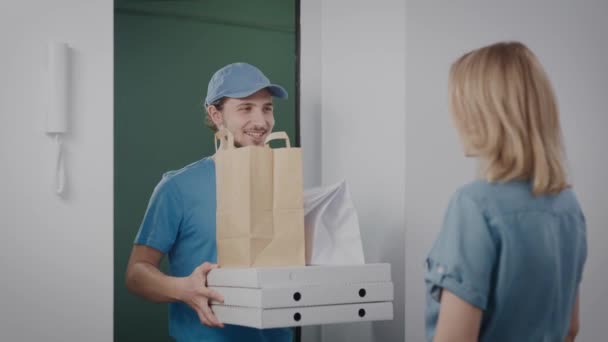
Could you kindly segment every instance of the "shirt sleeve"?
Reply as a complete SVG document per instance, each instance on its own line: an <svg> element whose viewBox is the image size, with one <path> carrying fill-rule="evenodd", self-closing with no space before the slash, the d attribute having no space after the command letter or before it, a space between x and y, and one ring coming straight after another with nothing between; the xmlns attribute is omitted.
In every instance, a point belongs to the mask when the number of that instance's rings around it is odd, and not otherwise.
<svg viewBox="0 0 608 342"><path fill-rule="evenodd" d="M446 289L463 300L485 311L491 287L491 279L497 253L496 246L485 217L482 211L474 201L461 192L457 192L452 198L445 216L442 229L436 240L426 261L427 265L425 280L431 298L439 302L441 290Z"/></svg>
<svg viewBox="0 0 608 342"><path fill-rule="evenodd" d="M135 239L134 243L148 246L167 254L170 250L176 240L183 215L183 210L182 199L175 183L170 178L164 177L155 188L150 200L141 225Z"/></svg>

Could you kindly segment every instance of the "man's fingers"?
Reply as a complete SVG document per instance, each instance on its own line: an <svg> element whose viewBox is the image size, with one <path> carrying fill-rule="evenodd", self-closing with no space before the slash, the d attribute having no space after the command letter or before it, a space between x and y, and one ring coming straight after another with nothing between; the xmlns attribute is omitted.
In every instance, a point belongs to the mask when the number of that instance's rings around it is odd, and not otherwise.
<svg viewBox="0 0 608 342"><path fill-rule="evenodd" d="M198 309L200 310L196 310L200 321L203 325L210 327L212 327L212 325L208 318L207 318L205 314L202 310Z"/></svg>
<svg viewBox="0 0 608 342"><path fill-rule="evenodd" d="M211 270L215 268L217 268L217 264L213 264L208 262L206 262L201 265L202 272L203 270L204 275L208 275L206 274Z"/></svg>
<svg viewBox="0 0 608 342"><path fill-rule="evenodd" d="M223 325L215 315L211 309L208 305L205 305L203 308L203 312L205 315L205 316L214 326L219 327L223 327Z"/></svg>
<svg viewBox="0 0 608 342"><path fill-rule="evenodd" d="M204 286L207 286L207 274L213 269L218 267L218 265L216 264L212 264L208 262L206 262L201 265L198 269L200 269L200 275L202 278L202 282Z"/></svg>
<svg viewBox="0 0 608 342"><path fill-rule="evenodd" d="M214 300L218 302L223 303L224 301L224 297L219 293L211 289L207 288L203 288L202 291L203 296L207 297L210 300Z"/></svg>

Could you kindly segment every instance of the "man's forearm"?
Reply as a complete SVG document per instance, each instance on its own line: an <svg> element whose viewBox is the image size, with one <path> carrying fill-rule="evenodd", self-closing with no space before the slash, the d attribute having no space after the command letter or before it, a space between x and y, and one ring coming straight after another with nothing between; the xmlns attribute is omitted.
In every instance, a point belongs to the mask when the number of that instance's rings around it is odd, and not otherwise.
<svg viewBox="0 0 608 342"><path fill-rule="evenodd" d="M163 302L161 303L180 301L180 293L179 289L181 278L169 276L161 272L158 268L151 264L143 262L139 262L129 266L127 273L126 286L131 292L153 302Z"/></svg>

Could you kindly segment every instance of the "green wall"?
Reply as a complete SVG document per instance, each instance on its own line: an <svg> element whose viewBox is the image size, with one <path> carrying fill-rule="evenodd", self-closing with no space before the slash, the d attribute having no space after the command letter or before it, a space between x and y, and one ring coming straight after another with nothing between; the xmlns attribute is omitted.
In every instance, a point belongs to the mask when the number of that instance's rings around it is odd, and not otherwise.
<svg viewBox="0 0 608 342"><path fill-rule="evenodd" d="M286 130L294 143L296 136L296 29L295 25L296 1L279 0L265 1L208 0L204 1L121 1L115 2L115 161L114 256L115 277L114 296L114 341L168 341L167 305L150 303L129 293L124 286L126 266L134 239L152 191L165 171L180 168L213 152L213 134L204 124L201 104L206 92L207 83L213 72L226 64L241 61L257 65L274 82L285 86L291 97L287 100L275 100L276 130ZM166 259L162 266L166 270Z"/></svg>

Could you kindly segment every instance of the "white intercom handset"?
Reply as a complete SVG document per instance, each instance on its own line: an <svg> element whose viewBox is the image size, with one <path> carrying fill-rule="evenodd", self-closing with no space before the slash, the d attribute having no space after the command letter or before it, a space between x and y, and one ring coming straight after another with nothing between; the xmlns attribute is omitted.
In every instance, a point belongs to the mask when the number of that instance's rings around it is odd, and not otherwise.
<svg viewBox="0 0 608 342"><path fill-rule="evenodd" d="M46 133L54 137L56 150L55 189L57 195L62 196L65 190L66 176L64 159L62 145L62 135L66 133L68 128L69 92L69 48L67 44L59 42L50 42L48 46L48 100L46 122Z"/></svg>

